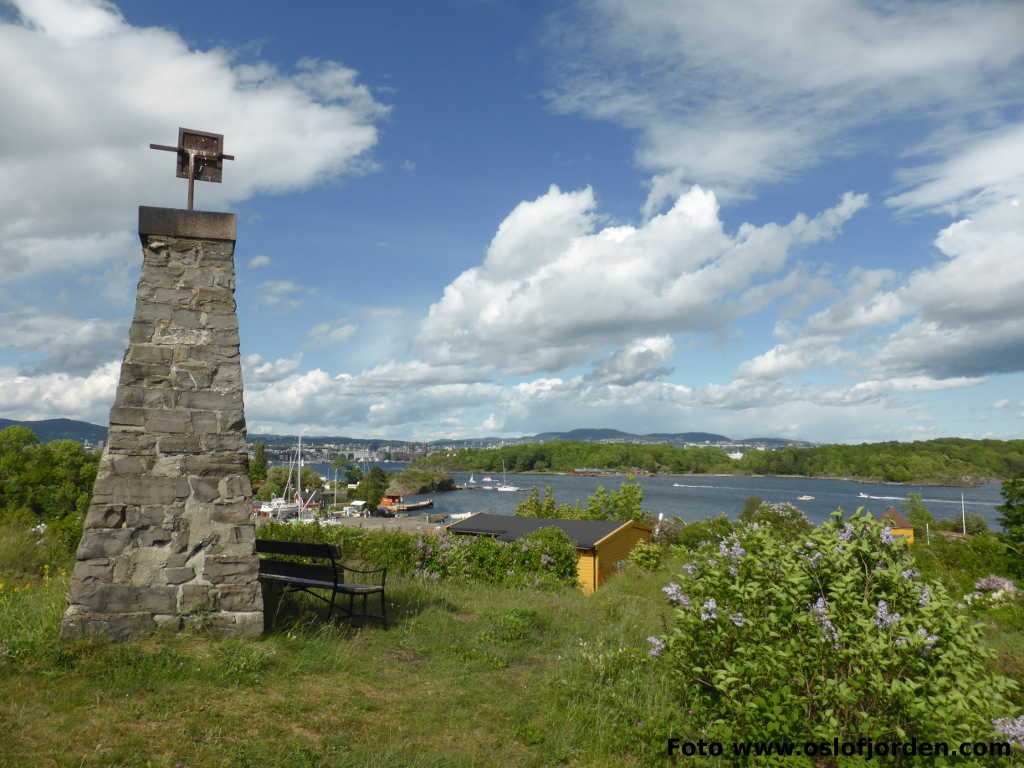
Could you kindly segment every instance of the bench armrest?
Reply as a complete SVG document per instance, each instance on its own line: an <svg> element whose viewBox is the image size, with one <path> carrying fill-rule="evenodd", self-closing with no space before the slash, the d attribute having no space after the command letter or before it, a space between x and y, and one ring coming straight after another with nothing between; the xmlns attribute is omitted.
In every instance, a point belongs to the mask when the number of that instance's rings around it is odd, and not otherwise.
<svg viewBox="0 0 1024 768"><path fill-rule="evenodd" d="M383 587L386 581L387 571L387 567L384 567L372 569L363 569L353 568L345 565L339 564L339 569L343 578L339 581L344 581L344 573L347 572L359 574L366 576L376 574L380 574L380 586Z"/></svg>

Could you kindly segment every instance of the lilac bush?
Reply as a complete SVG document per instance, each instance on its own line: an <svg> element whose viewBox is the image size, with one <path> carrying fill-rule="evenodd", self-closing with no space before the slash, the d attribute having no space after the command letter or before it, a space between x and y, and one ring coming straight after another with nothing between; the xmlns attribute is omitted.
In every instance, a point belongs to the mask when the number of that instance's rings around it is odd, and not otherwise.
<svg viewBox="0 0 1024 768"><path fill-rule="evenodd" d="M708 739L854 740L867 733L951 743L999 738L992 723L1011 730L1020 722L1010 699L1017 684L987 671L980 631L956 606L942 585L924 579L914 570L904 540L890 535L876 522L859 511L845 521L838 512L831 521L794 540L779 536L765 525L747 524L722 541L717 550L703 550L663 590L674 610L668 634L651 640L650 662L665 665L682 712L692 709L706 725L702 735Z"/></svg>

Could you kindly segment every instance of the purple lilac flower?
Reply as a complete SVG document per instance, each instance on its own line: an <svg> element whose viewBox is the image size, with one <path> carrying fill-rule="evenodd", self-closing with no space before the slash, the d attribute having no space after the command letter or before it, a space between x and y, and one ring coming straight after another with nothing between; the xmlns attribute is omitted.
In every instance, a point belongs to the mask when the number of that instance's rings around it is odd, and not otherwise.
<svg viewBox="0 0 1024 768"><path fill-rule="evenodd" d="M994 575L990 575L976 582L974 589L978 592L997 592L1003 590L1012 593L1017 591L1016 587L1010 580Z"/></svg>
<svg viewBox="0 0 1024 768"><path fill-rule="evenodd" d="M1024 748L1024 714L1015 718L997 718L992 720L995 731L1003 735L1012 744L1018 747Z"/></svg>
<svg viewBox="0 0 1024 768"><path fill-rule="evenodd" d="M826 599L820 595L816 602L810 606L810 610L822 633L827 640L831 641L836 649L839 649L838 636L838 631L827 615L828 604Z"/></svg>
<svg viewBox="0 0 1024 768"><path fill-rule="evenodd" d="M670 601L684 607L689 607L690 603L689 597L682 593L680 586L674 582L673 582L662 588L662 590Z"/></svg>
<svg viewBox="0 0 1024 768"><path fill-rule="evenodd" d="M890 544L894 542L895 538L891 533L892 529L891 526L886 525L883 529L880 535L881 542L884 544Z"/></svg>
<svg viewBox="0 0 1024 768"><path fill-rule="evenodd" d="M649 655L653 657L660 657L666 648L666 645L662 639L654 636L651 636L646 639L651 646L648 652Z"/></svg>
<svg viewBox="0 0 1024 768"><path fill-rule="evenodd" d="M853 536L854 532L854 528L850 523L846 523L841 531L838 535L839 541L847 542L851 540Z"/></svg>
<svg viewBox="0 0 1024 768"><path fill-rule="evenodd" d="M808 541L804 543L804 547L808 549L812 549L814 548L814 544L812 542Z"/></svg>
<svg viewBox="0 0 1024 768"><path fill-rule="evenodd" d="M888 628L892 626L901 619L901 615L897 613L890 613L888 609L888 603L884 600L879 600L877 605L876 616L874 620L875 625L881 628Z"/></svg>
<svg viewBox="0 0 1024 768"><path fill-rule="evenodd" d="M808 561L812 568L817 568L821 557L822 556L820 552L815 551L808 557Z"/></svg>
<svg viewBox="0 0 1024 768"><path fill-rule="evenodd" d="M922 607L926 606L930 598L930 589L927 585L920 589L918 604Z"/></svg>
<svg viewBox="0 0 1024 768"><path fill-rule="evenodd" d="M540 565L545 566L552 562L552 558L546 553L541 555L540 560Z"/></svg>
<svg viewBox="0 0 1024 768"><path fill-rule="evenodd" d="M683 570L692 577L696 575L696 571L697 571L696 567L692 564L687 563L682 566Z"/></svg>
<svg viewBox="0 0 1024 768"><path fill-rule="evenodd" d="M734 560L738 560L746 554L746 550L741 545L733 536L731 546L727 546L727 539L720 542L719 550L721 555L730 558Z"/></svg>
<svg viewBox="0 0 1024 768"><path fill-rule="evenodd" d="M714 598L710 598L704 603L700 617L701 621L713 620L717 618L717 603Z"/></svg>
<svg viewBox="0 0 1024 768"><path fill-rule="evenodd" d="M742 613L737 613L730 616L730 619L736 627L741 627L745 626L749 621L744 617Z"/></svg>
<svg viewBox="0 0 1024 768"><path fill-rule="evenodd" d="M901 572L902 578L906 580L912 580L920 574L916 570L912 569L906 569Z"/></svg>
<svg viewBox="0 0 1024 768"><path fill-rule="evenodd" d="M901 647L907 645L908 641L907 637L903 636L899 636L894 642L895 647Z"/></svg>
<svg viewBox="0 0 1024 768"><path fill-rule="evenodd" d="M924 643L930 646L933 645L938 641L938 637L934 635L930 635L927 630L923 628L919 628L917 631L918 635L924 638Z"/></svg>

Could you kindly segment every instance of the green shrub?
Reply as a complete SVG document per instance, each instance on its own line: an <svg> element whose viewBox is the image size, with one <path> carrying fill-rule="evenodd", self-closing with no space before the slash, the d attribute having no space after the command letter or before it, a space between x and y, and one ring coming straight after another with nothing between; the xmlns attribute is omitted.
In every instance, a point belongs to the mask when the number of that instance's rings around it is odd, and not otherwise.
<svg viewBox="0 0 1024 768"><path fill-rule="evenodd" d="M440 535L417 536L399 531L368 530L326 526L316 524L294 525L271 523L259 528L258 537L278 540L329 543L338 546L345 562L358 561L386 567L398 574L413 574L426 578L454 578L511 586L550 586L575 584L577 556L574 543L558 528L542 528L507 544L491 537Z"/></svg>
<svg viewBox="0 0 1024 768"><path fill-rule="evenodd" d="M628 556L629 562L647 571L656 571L661 565L664 553L663 547L654 544L650 544L643 542L639 542L633 547Z"/></svg>
<svg viewBox="0 0 1024 768"><path fill-rule="evenodd" d="M977 580L991 573L1007 576L1012 572L1012 562L1004 542L993 534L983 534L964 539L951 539L938 535L931 535L929 544L924 538L917 540L911 549L918 567L926 577L940 580L957 594L968 592Z"/></svg>
<svg viewBox="0 0 1024 768"><path fill-rule="evenodd" d="M564 532L555 528L544 528L526 535L516 541L507 543L491 537L447 535L420 537L417 541L416 574L426 579L456 578L510 586L548 587L576 584L576 555L574 544Z"/></svg>
<svg viewBox="0 0 1024 768"><path fill-rule="evenodd" d="M709 544L715 543L732 532L733 524L723 514L719 516L686 524L678 536L678 547L684 555L690 551L695 551Z"/></svg>
<svg viewBox="0 0 1024 768"><path fill-rule="evenodd" d="M768 527L770 532L786 541L793 541L810 532L813 526L802 511L790 503L774 503L761 501L757 506L748 504L740 516L740 521L746 523L754 523Z"/></svg>
<svg viewBox="0 0 1024 768"><path fill-rule="evenodd" d="M678 581L663 590L676 607L668 636L650 638L651 652L673 677L679 710L699 712L709 739L853 740L867 734L953 743L995 738L991 719L1014 715L1008 698L1016 684L987 672L979 627L958 611L943 586L918 577L902 541L893 538L868 516L858 513L844 523L839 512L796 544L785 542L761 526L745 526L720 543L718 552L705 551L694 558Z"/></svg>

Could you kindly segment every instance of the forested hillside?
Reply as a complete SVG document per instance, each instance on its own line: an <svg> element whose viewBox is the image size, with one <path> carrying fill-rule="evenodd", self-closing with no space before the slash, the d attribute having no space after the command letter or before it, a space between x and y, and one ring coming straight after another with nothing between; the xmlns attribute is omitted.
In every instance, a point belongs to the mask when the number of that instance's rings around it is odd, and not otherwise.
<svg viewBox="0 0 1024 768"><path fill-rule="evenodd" d="M973 483L1003 479L1024 471L1024 440L1007 441L943 438L935 440L909 443L893 442L852 445L828 445L805 448L786 448L774 451L750 450L739 460L730 459L722 449L713 447L682 448L670 445L612 444L563 441L540 444L522 444L491 450L462 450L452 453L438 452L416 462L415 466L450 470L500 472L504 466L509 472L546 471L569 472L577 468L594 468L657 473L764 474L818 477L847 477L886 482Z"/></svg>

